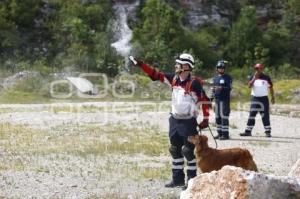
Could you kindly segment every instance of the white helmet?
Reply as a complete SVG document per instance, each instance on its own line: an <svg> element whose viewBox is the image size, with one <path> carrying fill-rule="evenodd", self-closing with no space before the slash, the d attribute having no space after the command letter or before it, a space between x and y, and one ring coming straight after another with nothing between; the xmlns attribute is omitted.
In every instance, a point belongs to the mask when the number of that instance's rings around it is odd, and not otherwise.
<svg viewBox="0 0 300 199"><path fill-rule="evenodd" d="M189 64L191 68L194 68L194 59L192 55L185 53L184 53L180 55L176 60L177 63L182 64Z"/></svg>

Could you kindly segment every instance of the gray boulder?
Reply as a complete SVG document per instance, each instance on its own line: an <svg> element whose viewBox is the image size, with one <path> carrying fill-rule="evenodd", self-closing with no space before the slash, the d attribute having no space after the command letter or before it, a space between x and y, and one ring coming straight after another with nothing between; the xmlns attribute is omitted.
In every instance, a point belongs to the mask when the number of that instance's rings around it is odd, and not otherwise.
<svg viewBox="0 0 300 199"><path fill-rule="evenodd" d="M215 198L230 199L228 198L245 199L281 199L285 198L294 199L300 199L300 181L295 178L291 177L279 177L243 170L243 169L231 166L224 166L221 170L208 173L202 174L189 181L188 188L181 193L181 199L194 199Z"/></svg>
<svg viewBox="0 0 300 199"><path fill-rule="evenodd" d="M298 160L293 166L291 170L288 175L288 176L296 178L300 181L300 159L298 159Z"/></svg>

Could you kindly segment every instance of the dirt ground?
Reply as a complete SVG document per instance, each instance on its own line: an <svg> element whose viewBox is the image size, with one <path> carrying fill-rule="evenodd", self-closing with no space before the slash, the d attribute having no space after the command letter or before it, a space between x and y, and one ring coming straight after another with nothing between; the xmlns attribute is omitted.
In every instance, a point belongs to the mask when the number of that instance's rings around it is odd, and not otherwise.
<svg viewBox="0 0 300 199"><path fill-rule="evenodd" d="M1 129L0 134L0 198L178 198L181 189L165 189L163 184L169 180L171 159L168 153L168 121L169 113L168 102L159 103L155 102L92 102L88 103L65 103L22 105L0 105L0 112ZM247 111L232 111L230 121L230 140L224 141L217 141L218 148L241 147L249 149L253 155L260 172L275 175L287 175L291 167L300 157L300 118L288 113L300 110L298 105L291 106L285 105L283 115L271 115L272 138L265 138L261 118L258 115L252 137L239 137L239 133L244 131L248 114ZM215 147L215 143L208 130L203 131L209 138L210 147ZM211 125L213 133L215 133L214 116L211 111Z"/></svg>

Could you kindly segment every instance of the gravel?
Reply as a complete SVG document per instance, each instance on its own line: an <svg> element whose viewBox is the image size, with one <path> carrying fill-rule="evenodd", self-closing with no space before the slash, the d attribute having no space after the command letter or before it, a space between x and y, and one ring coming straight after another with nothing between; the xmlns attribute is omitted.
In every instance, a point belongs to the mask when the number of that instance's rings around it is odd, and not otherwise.
<svg viewBox="0 0 300 199"><path fill-rule="evenodd" d="M94 156L82 157L63 153L55 154L37 154L27 155L29 153L17 154L12 151L7 151L0 143L0 161L20 161L25 165L23 169L10 168L6 169L0 168L0 197L9 198L124 198L177 198L180 193L181 189L164 189L163 184L167 181L161 178L133 180L126 177L122 171L116 171L106 172L103 168L112 163L126 168L127 164L135 164L154 168L171 162L170 156L163 155L156 157L151 157L141 154L134 157L129 155L115 156L107 156L100 158ZM88 124L99 124L99 127L112 124L119 124L142 127L157 126L160 132L167 133L169 112L164 108L160 109L158 103L146 102L92 102L88 103L66 103L26 105L0 105L0 111L4 110L0 115L0 123L21 124L32 128L51 131L56 128ZM293 165L300 157L300 119L289 116L271 115L272 138L264 137L264 129L259 115L258 115L252 137L241 137L237 135L245 130L248 113L244 111L232 111L230 121L230 140L224 141L217 141L218 148L237 147L247 148L252 154L260 172L277 175L287 175ZM99 107L99 111L82 112L78 111L51 111L51 108L64 107L82 107L85 106ZM132 111L113 111L112 107L120 106L133 107ZM147 104L153 105L155 110L139 111L138 107ZM209 137L209 143L211 147L216 147L208 129L202 132ZM211 124L213 132L215 134L215 126ZM210 122L214 121L212 112ZM296 108L291 105L291 112ZM103 107L110 107L104 112Z"/></svg>

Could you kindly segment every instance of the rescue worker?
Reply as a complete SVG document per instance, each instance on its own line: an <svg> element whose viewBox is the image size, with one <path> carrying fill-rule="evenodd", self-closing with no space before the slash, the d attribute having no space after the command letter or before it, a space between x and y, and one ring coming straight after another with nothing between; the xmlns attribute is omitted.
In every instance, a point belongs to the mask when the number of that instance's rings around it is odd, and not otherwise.
<svg viewBox="0 0 300 199"><path fill-rule="evenodd" d="M269 105L268 90L270 90L271 98L271 103L274 104L275 102L273 86L272 82L269 76L268 76L263 73L264 65L260 63L256 63L254 67L255 71L254 75L249 77L249 81L248 84L249 88L252 88L251 95L251 103L250 112L247 124L247 126L244 133L241 133L240 136L251 136L251 133L253 128L255 124L255 119L256 115L259 111L262 117L262 121L264 126L265 132L266 137L271 137L270 115L269 114Z"/></svg>
<svg viewBox="0 0 300 199"><path fill-rule="evenodd" d="M197 125L201 129L208 127L209 109L209 101L202 87L201 82L197 79L191 76L191 72L194 67L194 59L192 55L183 53L176 60L175 69L175 73L169 73L159 72L145 63L132 57L131 60L134 64L140 66L143 71L154 81L158 80L169 85L172 89L172 98L171 115L169 119L169 134L170 146L169 151L173 159L172 162L172 180L164 186L171 188L181 186L185 187L184 158L185 157L187 161L187 180L188 180L196 176L196 162L194 154L194 145L187 141L188 136L198 134ZM202 122L198 124L196 119L198 115L198 109L202 106L203 116L204 116Z"/></svg>
<svg viewBox="0 0 300 199"><path fill-rule="evenodd" d="M230 75L226 74L225 75L225 70L227 63L227 61L223 60L219 60L221 61L218 61L216 66L217 74L213 79L213 91L215 102L215 119L217 127L217 131L218 135L214 137L216 138L215 139L225 140L229 139L229 125L230 103L230 94L232 87L232 79Z"/></svg>

